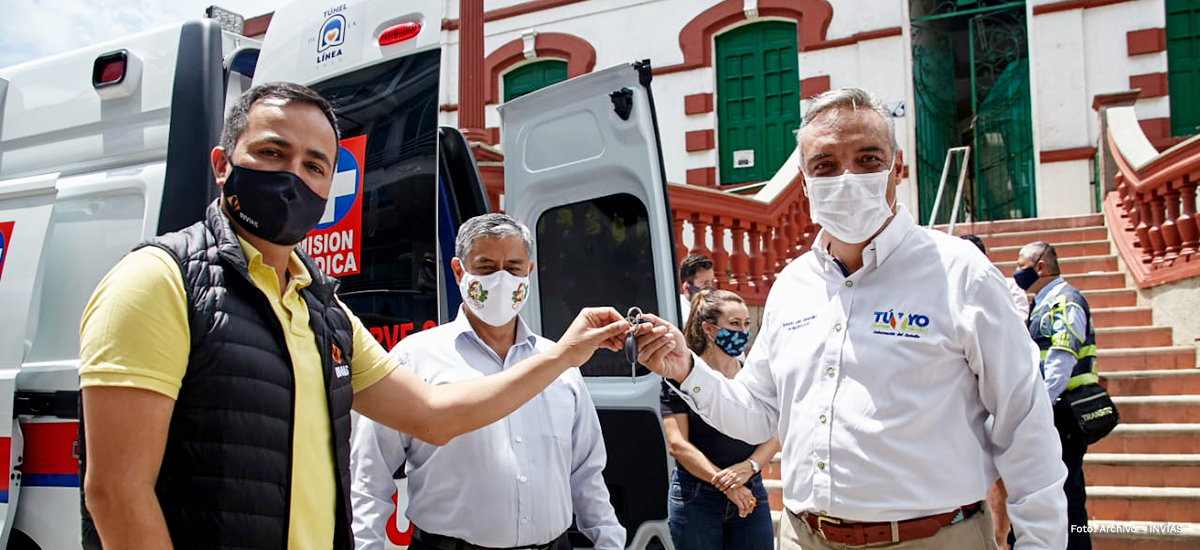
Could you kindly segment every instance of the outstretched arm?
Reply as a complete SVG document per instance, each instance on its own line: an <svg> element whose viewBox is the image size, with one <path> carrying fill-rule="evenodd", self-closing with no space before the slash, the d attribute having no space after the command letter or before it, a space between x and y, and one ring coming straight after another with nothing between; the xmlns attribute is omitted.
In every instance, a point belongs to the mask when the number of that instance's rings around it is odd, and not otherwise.
<svg viewBox="0 0 1200 550"><path fill-rule="evenodd" d="M443 445L455 436L480 428L506 416L537 394L567 369L585 363L599 347L618 351L623 345L622 338L631 326L614 308L585 308L551 349L522 361L510 368L489 376L455 383L432 386L423 381L406 368L396 368L380 381L355 394L354 410L381 423L435 445Z"/></svg>

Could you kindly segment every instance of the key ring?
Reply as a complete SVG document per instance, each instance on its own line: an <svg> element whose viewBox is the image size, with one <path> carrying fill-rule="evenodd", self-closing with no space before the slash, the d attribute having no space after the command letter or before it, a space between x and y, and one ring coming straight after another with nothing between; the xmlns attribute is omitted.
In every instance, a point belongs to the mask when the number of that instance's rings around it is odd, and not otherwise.
<svg viewBox="0 0 1200 550"><path fill-rule="evenodd" d="M633 331L626 334L624 348L626 360L630 362L631 368L631 379L636 380L638 363L637 358L638 352L637 339ZM626 319L632 326L649 322L642 318L643 312L639 307L633 306L628 309Z"/></svg>

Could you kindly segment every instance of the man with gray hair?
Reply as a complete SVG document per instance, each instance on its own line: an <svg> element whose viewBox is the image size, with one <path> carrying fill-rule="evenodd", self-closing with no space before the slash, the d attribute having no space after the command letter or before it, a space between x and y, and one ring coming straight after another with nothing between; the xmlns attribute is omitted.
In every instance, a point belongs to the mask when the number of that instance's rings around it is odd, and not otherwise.
<svg viewBox="0 0 1200 550"><path fill-rule="evenodd" d="M1062 485L1064 476L1049 403L1037 371L1036 354L999 271L967 241L918 226L906 208L895 201L903 166L890 118L871 94L859 89L840 89L820 95L809 106L797 136L805 189L814 221L822 226L812 250L786 266L770 290L757 342L735 379L727 379L688 351L682 334L676 329L639 336L639 361L677 384L677 390L700 415L728 435L755 445L779 434L783 448L781 472L786 513L780 522L781 549L830 550L864 546L904 549L991 549L996 548L986 496L999 474L1009 483L1008 511L1016 530L1018 549L1062 549L1066 543L1066 519ZM666 322L646 314L656 328Z"/></svg>
<svg viewBox="0 0 1200 550"><path fill-rule="evenodd" d="M578 369L567 371L526 404L499 421L437 447L362 417L356 425L351 451L353 523L357 550L384 549L389 518L395 512L393 473L403 466L408 478L408 516L413 526L411 550L526 548L551 549L571 548L564 535L574 515L579 529L600 550L623 550L627 534L616 518L602 474L607 458L597 413ZM526 226L505 214L487 214L468 219L460 228L451 265L464 302L453 322L415 334L401 341L390 353L424 380L434 385L481 377L504 370L523 359L550 349L554 342L533 334L517 314L528 298L533 237Z"/></svg>

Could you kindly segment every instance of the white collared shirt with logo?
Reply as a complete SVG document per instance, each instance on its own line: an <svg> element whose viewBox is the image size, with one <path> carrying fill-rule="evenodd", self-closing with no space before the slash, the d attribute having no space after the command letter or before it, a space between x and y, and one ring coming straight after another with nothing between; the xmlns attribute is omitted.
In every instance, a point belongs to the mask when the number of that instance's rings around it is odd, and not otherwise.
<svg viewBox="0 0 1200 550"><path fill-rule="evenodd" d="M821 249L804 254L782 271L769 294L760 333L746 364L734 380L728 380L695 358L696 366L680 387L695 409L728 435L750 442L761 442L778 433L783 446L782 471L784 505L794 513L807 511L856 521L897 521L944 512L984 499L999 472L1008 490L1008 512L1018 535L1018 548L1064 548L1066 541L1066 505L1062 486L1066 475L1050 404L1038 371L1038 355L1000 273L971 243L917 226L903 205L890 223L863 251L863 267L847 277L829 254Z"/></svg>

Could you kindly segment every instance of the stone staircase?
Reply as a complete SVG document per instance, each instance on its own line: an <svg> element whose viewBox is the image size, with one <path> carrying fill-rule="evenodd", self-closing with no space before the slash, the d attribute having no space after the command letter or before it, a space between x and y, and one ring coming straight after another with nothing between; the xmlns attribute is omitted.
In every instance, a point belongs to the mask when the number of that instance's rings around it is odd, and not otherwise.
<svg viewBox="0 0 1200 550"><path fill-rule="evenodd" d="M1098 364L1102 379L1120 410L1123 422L1111 435L1090 448L1085 458L1085 474L1088 484L1088 508L1093 526L1103 531L1091 535L1096 550L1135 549L1141 550L1200 549L1200 377L1194 345L1174 345L1171 326L1155 325L1152 308L1139 304L1138 291L1132 287L1110 241L1102 214L1062 218L1018 220L958 225L955 234L977 233L987 245L990 258L1007 277L1015 268L1019 248L1040 239L1056 246L1062 273L1088 299L1096 329ZM782 507L778 457L763 473L777 519Z"/></svg>

